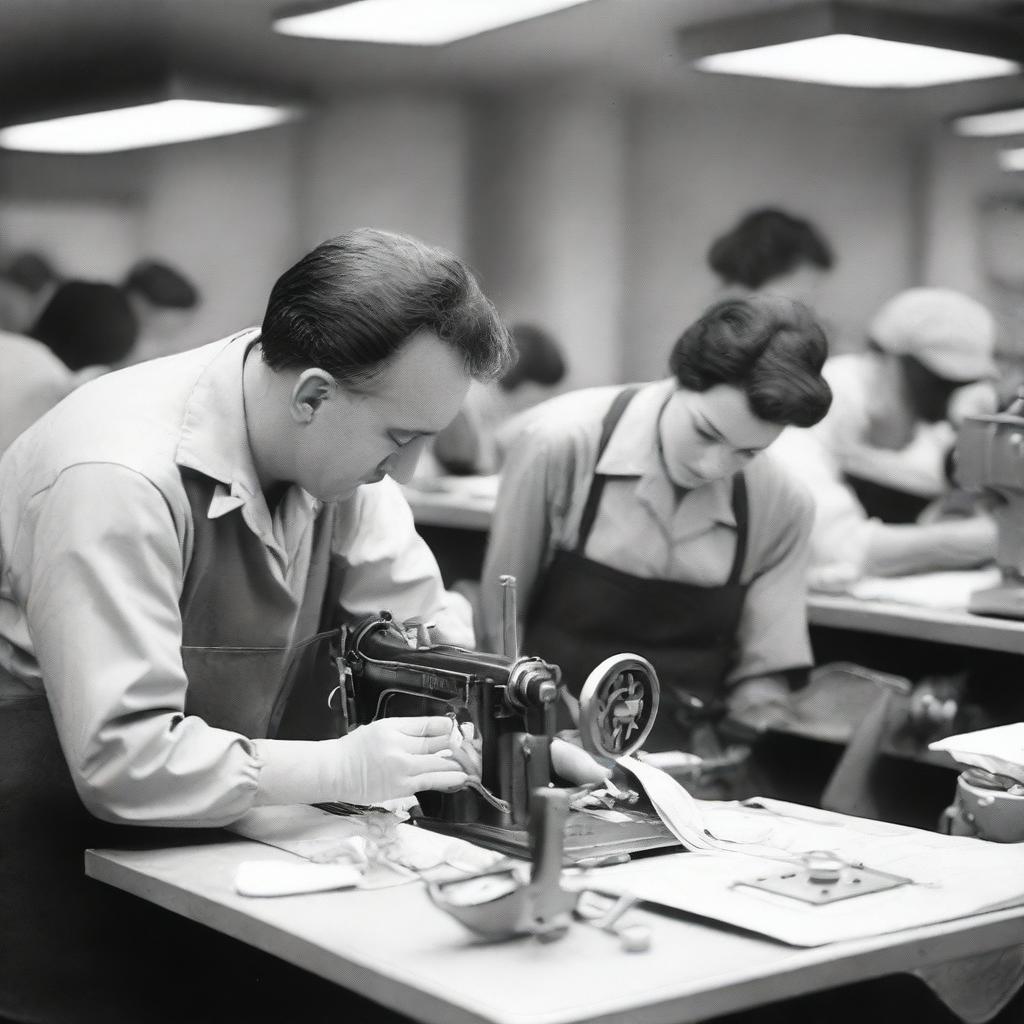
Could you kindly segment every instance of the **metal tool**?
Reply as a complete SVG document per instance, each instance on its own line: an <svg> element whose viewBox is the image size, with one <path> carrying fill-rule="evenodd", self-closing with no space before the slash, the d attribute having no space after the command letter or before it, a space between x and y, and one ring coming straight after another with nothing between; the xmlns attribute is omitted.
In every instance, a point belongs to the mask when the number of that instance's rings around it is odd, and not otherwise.
<svg viewBox="0 0 1024 1024"><path fill-rule="evenodd" d="M574 912L576 918L586 923L617 936L624 951L631 952L642 952L649 949L651 939L650 928L645 925L621 925L620 920L626 913L640 902L634 895L627 893L621 894L616 898L603 895L590 890L585 890L580 892Z"/></svg>
<svg viewBox="0 0 1024 1024"><path fill-rule="evenodd" d="M564 792L556 789L541 789L533 794L529 829L532 861L530 878L526 882L517 868L446 883L428 883L427 891L432 901L472 931L489 939L504 939L530 933L545 942L561 938L568 929L578 894L562 889L560 883L563 852L563 832L568 811L568 801Z"/></svg>

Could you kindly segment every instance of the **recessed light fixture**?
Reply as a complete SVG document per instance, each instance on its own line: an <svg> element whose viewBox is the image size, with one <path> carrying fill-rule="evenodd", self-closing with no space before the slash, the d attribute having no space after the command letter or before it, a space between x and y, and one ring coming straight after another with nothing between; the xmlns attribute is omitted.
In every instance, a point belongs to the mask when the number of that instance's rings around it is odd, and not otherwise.
<svg viewBox="0 0 1024 1024"><path fill-rule="evenodd" d="M898 11L861 3L824 0L686 28L678 33L680 50L699 70L849 87L911 88L1016 74L1020 72L1021 39L984 21Z"/></svg>
<svg viewBox="0 0 1024 1024"><path fill-rule="evenodd" d="M1010 172L1020 171L1024 171L1024 148L1015 148L1001 151L998 156L998 163L1002 170Z"/></svg>
<svg viewBox="0 0 1024 1024"><path fill-rule="evenodd" d="M0 128L0 148L45 153L86 154L107 153L195 140L250 131L280 124L299 116L301 110L296 104L265 101L266 97L241 97L236 90L187 82L179 78L169 78L159 83L141 86L127 94L102 96L93 103L77 102L73 111L63 110L46 116Z"/></svg>
<svg viewBox="0 0 1024 1024"><path fill-rule="evenodd" d="M1024 134L1024 105L960 115L953 118L951 122L954 131L958 134L971 137L991 137L1003 135Z"/></svg>
<svg viewBox="0 0 1024 1024"><path fill-rule="evenodd" d="M273 25L276 32L290 35L326 39L377 43L431 46L442 45L502 27L582 4L589 0L351 0L345 4L336 1L332 3L296 4L283 9L276 16Z"/></svg>

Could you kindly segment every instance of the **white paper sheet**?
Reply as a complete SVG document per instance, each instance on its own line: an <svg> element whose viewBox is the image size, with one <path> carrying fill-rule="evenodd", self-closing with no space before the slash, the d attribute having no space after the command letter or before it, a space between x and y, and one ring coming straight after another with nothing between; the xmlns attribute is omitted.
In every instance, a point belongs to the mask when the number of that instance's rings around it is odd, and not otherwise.
<svg viewBox="0 0 1024 1024"><path fill-rule="evenodd" d="M824 811L762 798L757 807L696 801L706 821L714 829L715 815L724 811L748 823L749 834L763 837L760 845L793 854L826 849L845 860L913 879L914 884L824 905L814 905L752 889L735 883L780 871L778 860L713 851L647 858L593 872L592 885L613 893L628 891L642 899L744 928L795 946L809 946L873 935L954 919L993 909L1024 904L1024 845L997 845L966 837L953 837Z"/></svg>

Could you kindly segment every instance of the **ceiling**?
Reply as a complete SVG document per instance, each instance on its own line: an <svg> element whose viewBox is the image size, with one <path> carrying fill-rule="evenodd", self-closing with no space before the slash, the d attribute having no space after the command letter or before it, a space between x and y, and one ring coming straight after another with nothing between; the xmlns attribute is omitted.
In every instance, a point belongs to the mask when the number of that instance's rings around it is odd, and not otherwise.
<svg viewBox="0 0 1024 1024"><path fill-rule="evenodd" d="M706 76L687 69L675 50L675 31L702 21L777 6L780 0L595 0L567 10L439 48L401 47L299 39L275 34L270 29L271 14L281 0L1 0L0 5L0 120L9 122L39 106L82 90L84 81L132 74L135 68L167 63L318 95L353 89L415 84L419 87L490 89L526 88L569 77L626 90L706 95L709 89L750 89L750 79L720 84L723 76ZM889 96L892 107L938 112L964 108L974 94L989 96L994 88L1009 99L1024 98L1024 77L1001 81L942 87ZM867 0L877 5L948 14L980 14L997 20L1024 42L1024 0ZM809 90L823 87L758 82L758 89Z"/></svg>

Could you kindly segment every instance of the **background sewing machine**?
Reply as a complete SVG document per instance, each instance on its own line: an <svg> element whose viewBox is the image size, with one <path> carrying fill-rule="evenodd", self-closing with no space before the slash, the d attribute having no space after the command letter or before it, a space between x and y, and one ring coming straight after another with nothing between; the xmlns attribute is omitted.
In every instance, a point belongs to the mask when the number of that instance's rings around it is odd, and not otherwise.
<svg viewBox="0 0 1024 1024"><path fill-rule="evenodd" d="M356 725L391 716L450 715L459 726L471 723L480 745L481 783L454 794L420 793L423 825L521 856L528 856L531 792L558 783L550 760L555 728L555 702L559 699L560 669L538 657L518 655L515 636L514 582L505 577L505 654L490 654L432 642L425 627L408 633L385 612L365 619L344 631L340 660L347 724ZM580 729L585 749L608 758L637 751L649 733L658 712L658 681L648 661L625 653L606 660L592 672L581 696ZM571 811L565 828L564 855L567 863L677 845L677 841L655 814L639 809L624 798L608 809Z"/></svg>
<svg viewBox="0 0 1024 1024"><path fill-rule="evenodd" d="M997 587L976 591L970 599L969 610L977 614L1024 619L1024 388L1020 388L1013 404L1004 413L968 417L960 429L956 452L957 482L966 489L992 493L1001 501L993 511L998 530L997 561L1002 573L1002 582Z"/></svg>

